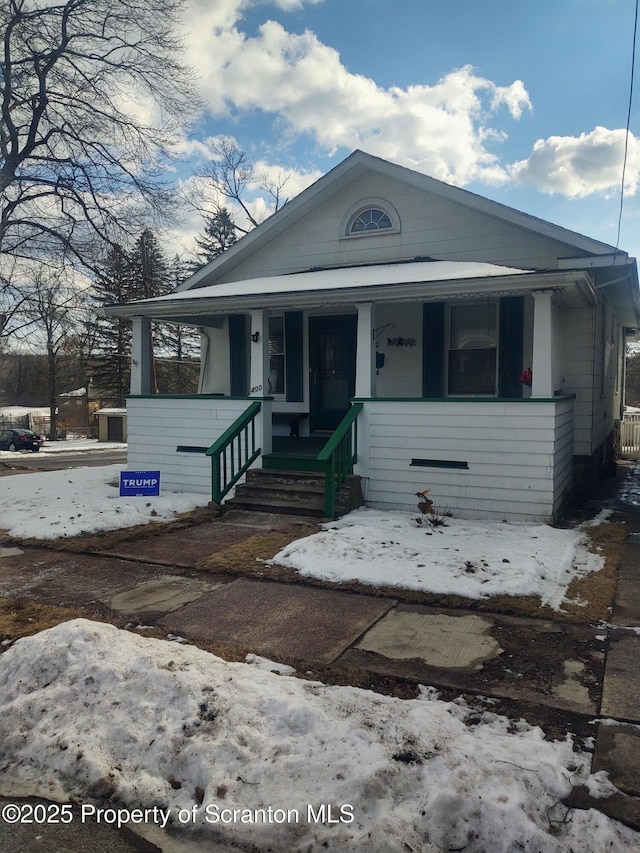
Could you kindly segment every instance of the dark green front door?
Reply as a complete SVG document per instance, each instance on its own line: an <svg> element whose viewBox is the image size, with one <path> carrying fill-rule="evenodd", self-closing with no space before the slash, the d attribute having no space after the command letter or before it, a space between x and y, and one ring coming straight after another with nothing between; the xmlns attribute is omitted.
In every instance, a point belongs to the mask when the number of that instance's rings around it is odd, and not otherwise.
<svg viewBox="0 0 640 853"><path fill-rule="evenodd" d="M311 432L331 430L336 428L350 407L350 399L355 393L357 315L336 315L309 318L310 371L310 428Z"/></svg>

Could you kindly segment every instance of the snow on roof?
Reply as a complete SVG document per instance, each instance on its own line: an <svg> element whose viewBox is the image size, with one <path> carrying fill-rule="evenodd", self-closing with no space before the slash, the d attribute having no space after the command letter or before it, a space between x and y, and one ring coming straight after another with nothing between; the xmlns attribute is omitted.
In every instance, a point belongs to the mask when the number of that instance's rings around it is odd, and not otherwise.
<svg viewBox="0 0 640 853"><path fill-rule="evenodd" d="M299 292L329 291L410 283L492 278L525 274L532 271L486 263L449 261L421 261L419 262L367 265L318 270L284 275L266 276L217 284L169 294L142 302L156 303L197 298L216 298Z"/></svg>
<svg viewBox="0 0 640 853"><path fill-rule="evenodd" d="M58 396L62 397L81 397L86 395L87 391L86 387L82 387L68 392L63 393Z"/></svg>

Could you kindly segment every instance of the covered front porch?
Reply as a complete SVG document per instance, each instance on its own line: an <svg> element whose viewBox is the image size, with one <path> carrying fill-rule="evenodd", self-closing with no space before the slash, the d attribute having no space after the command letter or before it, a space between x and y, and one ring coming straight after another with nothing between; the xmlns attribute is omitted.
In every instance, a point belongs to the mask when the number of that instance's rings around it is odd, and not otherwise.
<svg viewBox="0 0 640 853"><path fill-rule="evenodd" d="M346 426L347 444L338 463L347 474L350 460L353 472L362 478L365 503L373 508L414 510L416 493L428 487L435 502L460 517L550 521L556 518L571 494L573 461L573 397L551 399L512 401L495 400L465 401L390 399L355 400L353 423ZM270 399L199 397L132 396L129 400L129 469L142 470L151 466L161 471L162 488L174 491L194 491L218 497L209 450L218 438L230 433L251 407L260 404L247 434L240 430L233 443L228 444L218 470L226 465L226 483L256 454L253 464L297 468L305 470L324 470L321 457L332 437L294 441L290 446L285 438L275 438L276 453L264 449L273 438Z"/></svg>
<svg viewBox="0 0 640 853"><path fill-rule="evenodd" d="M566 385L563 314L567 307L588 309L594 302L587 274L529 273L484 265L446 264L449 279L441 281L441 262L289 275L275 280L249 280L163 297L126 307L133 322L132 392L128 402L130 469L160 468L163 489L201 491L220 501L249 466L321 470L334 482L352 471L361 477L366 504L377 508L413 510L415 493L429 487L434 502L460 516L549 521L556 518L571 494L574 445L574 399ZM165 397L151 394L150 328L154 319L199 327L203 341L198 395Z"/></svg>

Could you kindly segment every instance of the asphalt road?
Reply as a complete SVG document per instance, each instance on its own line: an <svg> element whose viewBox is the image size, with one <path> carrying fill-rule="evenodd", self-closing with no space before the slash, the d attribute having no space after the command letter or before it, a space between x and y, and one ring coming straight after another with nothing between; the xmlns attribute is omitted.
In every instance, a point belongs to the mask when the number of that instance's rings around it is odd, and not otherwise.
<svg viewBox="0 0 640 853"><path fill-rule="evenodd" d="M5 853L77 853L161 853L160 848L135 835L126 829L118 830L113 826L81 820L78 807L67 806L73 818L69 823L63 823L55 817L59 813L57 804L38 798L10 798L0 797L0 810L11 818L9 822L0 817L0 850ZM21 820L14 820L14 816L20 816Z"/></svg>

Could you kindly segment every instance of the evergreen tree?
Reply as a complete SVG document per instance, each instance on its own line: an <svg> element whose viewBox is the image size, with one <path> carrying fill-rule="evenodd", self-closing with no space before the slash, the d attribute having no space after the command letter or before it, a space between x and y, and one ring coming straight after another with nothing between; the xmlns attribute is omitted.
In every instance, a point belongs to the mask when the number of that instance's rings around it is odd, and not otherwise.
<svg viewBox="0 0 640 853"><path fill-rule="evenodd" d="M156 237L150 229L145 229L137 240L129 256L136 294L133 298L146 299L166 294L173 288L167 262Z"/></svg>
<svg viewBox="0 0 640 853"><path fill-rule="evenodd" d="M92 384L114 405L124 407L130 384L131 323L127 318L97 316L94 321L96 332L96 340L95 349L96 357L92 372ZM110 304L123 303L139 297L139 290L134 278L131 259L121 247L117 246L110 249L105 259L101 275L94 282L94 299L98 306Z"/></svg>
<svg viewBox="0 0 640 853"><path fill-rule="evenodd" d="M168 323L161 326L161 356L156 365L158 386L160 393L172 394L183 393L196 393L199 373L200 336L196 329L186 325ZM172 289L176 288L190 275L190 265L176 254L169 267L169 273Z"/></svg>
<svg viewBox="0 0 640 853"><path fill-rule="evenodd" d="M130 251L118 247L110 250L103 266L103 272L94 285L94 299L99 306L157 297L168 293L184 281L190 273L189 265L177 255L169 265L154 233L147 229L142 232ZM149 344L152 356L152 393L195 393L199 371L199 335L196 330L183 325L153 322ZM93 384L113 405L125 406L130 384L131 337L132 333L130 319L116 317L99 317L95 319L96 331L96 358L92 373Z"/></svg>
<svg viewBox="0 0 640 853"><path fill-rule="evenodd" d="M238 240L236 227L227 208L223 207L211 215L204 215L205 225L203 234L196 237L196 243L198 247L197 256L200 263L205 265L233 245Z"/></svg>
<svg viewBox="0 0 640 853"><path fill-rule="evenodd" d="M156 237L150 229L145 229L137 240L131 256L132 268L136 284L139 288L138 298L146 299L164 295L172 289L168 264ZM166 346L167 326L152 322L149 334L149 347L151 363L151 393L158 393L158 379L156 367L156 350L163 352Z"/></svg>

